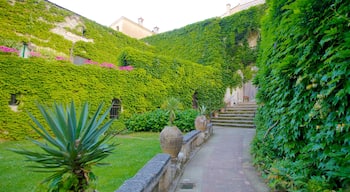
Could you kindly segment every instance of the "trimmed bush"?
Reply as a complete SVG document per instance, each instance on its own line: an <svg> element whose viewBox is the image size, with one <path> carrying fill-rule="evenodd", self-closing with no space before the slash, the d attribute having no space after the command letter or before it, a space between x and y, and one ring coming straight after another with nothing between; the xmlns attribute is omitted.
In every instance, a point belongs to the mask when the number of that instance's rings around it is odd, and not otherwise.
<svg viewBox="0 0 350 192"><path fill-rule="evenodd" d="M135 114L130 118L125 121L125 124L128 129L132 131L144 131L159 132L167 125L169 120L169 116L165 110L161 109L156 110L140 114ZM194 130L194 121L198 113L196 110L192 109L187 109L189 110L183 110L176 112L176 118L174 122L174 125L178 127L182 132L188 132L192 130Z"/></svg>

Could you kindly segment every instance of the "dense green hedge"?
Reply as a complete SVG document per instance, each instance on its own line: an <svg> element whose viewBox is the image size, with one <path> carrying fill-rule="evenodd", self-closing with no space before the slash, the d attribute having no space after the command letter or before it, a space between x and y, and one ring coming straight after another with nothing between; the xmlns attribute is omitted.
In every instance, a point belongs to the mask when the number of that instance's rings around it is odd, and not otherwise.
<svg viewBox="0 0 350 192"><path fill-rule="evenodd" d="M16 1L0 1L0 26L2 30L0 34L0 46L21 49L22 41L32 43L41 49L33 50L41 53L41 57L37 58L23 59L15 57L15 53L0 53L1 80L0 89L0 139L21 139L26 135L33 136L27 124L29 119L25 111L39 115L34 102L50 104L55 101L66 103L73 99L77 102L89 101L93 107L103 101L110 105L113 98L122 99L123 110L122 117L128 118L133 114L156 110L169 96L179 98L186 109L192 108L194 98L198 105L205 105L210 112L223 106L222 100L226 87L238 85L240 80L236 73L237 69L244 69L255 62L256 49L248 49L247 40L248 34L259 29L258 19L264 10L262 5L225 18L215 18L189 25L183 28L144 39L147 43L131 38L121 33L79 16L81 23L74 28L64 28L70 32L94 41L92 42L79 41L74 44L62 36L50 32L57 24L64 21L68 17L76 14L56 6L48 1L38 0ZM127 65L133 66L136 70L128 71L122 71L104 68L94 65L75 66L68 62L55 60L55 56L69 57L72 47L74 55L78 55L99 63L108 62L116 66ZM16 94L19 101L19 112L12 112L8 105L12 93Z"/></svg>
<svg viewBox="0 0 350 192"><path fill-rule="evenodd" d="M223 104L222 100L225 89L221 83L220 70L214 67L206 66L180 59L171 58L151 53L142 52L131 48L126 48L120 55L119 62L126 65L131 65L137 68L145 69L148 74L152 75L152 77L164 83L168 89L172 94L173 97L179 98L182 103L186 108L190 108L192 105L192 97L195 93L197 94L198 104L207 106L208 110L212 110L220 108ZM148 88L152 90L152 87Z"/></svg>
<svg viewBox="0 0 350 192"><path fill-rule="evenodd" d="M132 131L143 131L160 132L167 124L168 126L169 118L169 114L164 110L160 109L156 109L156 110L140 114L135 114L130 118L127 119L125 123L127 128ZM174 125L178 127L182 132L188 132L195 129L194 122L199 113L197 110L191 109L186 109L188 110L184 110L178 111L176 113L176 118L174 122Z"/></svg>
<svg viewBox="0 0 350 192"><path fill-rule="evenodd" d="M208 65L213 66L221 70L220 75L225 86L236 87L239 83L241 78L237 75L233 75L239 69L246 71L246 67L255 64L258 48L252 49L248 47L248 38L252 33L260 34L260 19L263 14L265 9L265 5L260 5L227 17L221 18L214 18L191 24L179 29L149 37L143 39L143 41L155 46L158 53L179 58L184 59L204 65Z"/></svg>
<svg viewBox="0 0 350 192"><path fill-rule="evenodd" d="M199 103L204 104L208 103L214 108L219 108L222 102L223 93L220 79L216 79L216 70L208 66L204 66L184 61L173 62L172 58L161 57L161 63L157 66L160 70L165 69L171 64L174 68L163 72L161 78L157 78L150 71L155 69L147 66L142 66L143 62L134 62L135 69L131 71L122 71L114 69L104 68L94 65L89 65L77 66L65 61L49 61L44 59L38 58L23 59L15 56L5 55L0 55L0 138L5 139L21 139L26 136L33 134L28 125L29 119L26 111L30 112L37 116L39 112L35 104L37 102L51 105L54 101L68 103L73 99L78 103L85 101L89 101L92 107L97 107L102 100L109 106L114 98L122 100L123 111L122 116L126 118L134 114L154 110L159 107L168 97L175 96L179 98L186 108L192 108L192 97L195 92L198 92L198 99ZM16 94L19 102L19 112L13 112L8 105L12 94ZM142 58L146 60L154 60L157 56L150 54L145 54L132 50L133 55L133 59Z"/></svg>
<svg viewBox="0 0 350 192"><path fill-rule="evenodd" d="M205 65L213 65L221 63L224 61L222 56L224 51L224 46L221 40L220 26L219 23L221 19L217 18L218 19L214 18L188 25L182 28L152 36L144 38L143 41L155 46L157 51L162 54L164 54L198 63Z"/></svg>
<svg viewBox="0 0 350 192"><path fill-rule="evenodd" d="M269 0L268 5L269 9L263 20L262 39L258 65L260 69L255 80L259 88L258 97L260 105L257 115L257 133L253 145L256 165L265 172L271 187L291 191L350 191L350 185L350 86L350 28L350 9L349 2L344 0L331 1L301 0Z"/></svg>

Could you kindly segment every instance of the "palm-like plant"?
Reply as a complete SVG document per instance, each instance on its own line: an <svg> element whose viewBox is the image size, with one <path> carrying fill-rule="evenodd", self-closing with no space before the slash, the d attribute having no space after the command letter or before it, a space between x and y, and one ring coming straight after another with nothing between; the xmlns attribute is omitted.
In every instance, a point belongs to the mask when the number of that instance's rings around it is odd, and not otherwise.
<svg viewBox="0 0 350 192"><path fill-rule="evenodd" d="M199 108L199 116L196 117L195 122L195 126L197 130L205 131L206 129L207 123L206 112L206 108L207 110L206 106L202 105Z"/></svg>
<svg viewBox="0 0 350 192"><path fill-rule="evenodd" d="M205 105L201 105L198 109L199 111L199 115L206 115L207 111L207 107Z"/></svg>
<svg viewBox="0 0 350 192"><path fill-rule="evenodd" d="M169 116L169 126L173 126L173 122L175 121L176 117L176 111L182 108L182 106L181 102L177 99L173 97L172 97L168 99L163 103L163 107L167 112Z"/></svg>
<svg viewBox="0 0 350 192"><path fill-rule="evenodd" d="M32 128L44 139L44 143L33 139L30 140L41 148L41 152L30 151L23 149L11 149L15 152L24 155L28 161L32 161L38 163L31 167L35 169L33 171L53 172L54 174L45 179L44 182L51 182L50 187L50 191L77 191L82 192L89 188L90 182L96 178L91 170L93 165L103 165L98 162L111 154L115 147L114 143L110 144L106 142L110 141L111 136L104 134L112 123L112 119L104 123L104 120L109 112L109 108L99 119L99 115L103 106L102 102L93 116L89 117L89 109L87 101L82 107L78 115L73 101L65 107L55 103L52 110L41 105L37 105L46 123L42 124L37 118L30 114L31 118L35 124L31 124Z"/></svg>

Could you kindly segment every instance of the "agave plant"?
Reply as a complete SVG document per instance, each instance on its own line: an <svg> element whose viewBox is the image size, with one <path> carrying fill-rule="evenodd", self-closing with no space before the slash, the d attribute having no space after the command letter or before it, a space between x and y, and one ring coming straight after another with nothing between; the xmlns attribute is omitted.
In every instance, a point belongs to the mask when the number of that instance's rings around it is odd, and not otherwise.
<svg viewBox="0 0 350 192"><path fill-rule="evenodd" d="M91 169L93 165L104 165L100 161L112 153L115 147L114 143L108 143L111 137L105 133L111 124L113 120L104 121L109 112L109 109L99 118L100 113L103 107L102 102L99 106L96 112L89 118L89 107L87 102L83 104L79 113L76 112L76 108L73 102L65 107L55 103L52 109L39 105L37 105L46 123L42 123L31 114L29 114L34 123L30 126L43 138L43 142L37 140L29 139L42 149L40 152L23 149L11 149L15 152L24 155L28 161L32 161L36 163L32 168L36 171L50 172L54 173L43 181L50 182L49 191L71 191L82 192L90 187L91 181L95 181L95 177Z"/></svg>

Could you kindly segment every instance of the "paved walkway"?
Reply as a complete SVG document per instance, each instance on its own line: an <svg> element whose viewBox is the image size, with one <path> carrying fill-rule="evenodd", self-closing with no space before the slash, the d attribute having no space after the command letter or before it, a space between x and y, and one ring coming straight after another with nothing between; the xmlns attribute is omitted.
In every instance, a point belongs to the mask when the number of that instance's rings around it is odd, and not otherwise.
<svg viewBox="0 0 350 192"><path fill-rule="evenodd" d="M199 150L186 166L183 175L180 177L179 182L175 191L178 192L268 192L269 190L258 175L253 166L252 168L249 150L251 140L255 134L255 129L228 128L218 127L214 127L214 133L211 137Z"/></svg>

